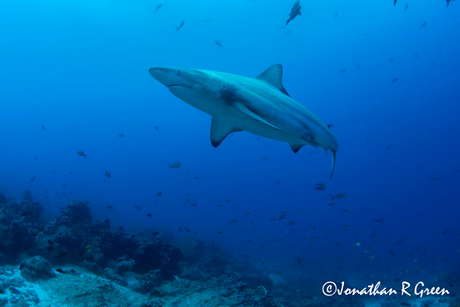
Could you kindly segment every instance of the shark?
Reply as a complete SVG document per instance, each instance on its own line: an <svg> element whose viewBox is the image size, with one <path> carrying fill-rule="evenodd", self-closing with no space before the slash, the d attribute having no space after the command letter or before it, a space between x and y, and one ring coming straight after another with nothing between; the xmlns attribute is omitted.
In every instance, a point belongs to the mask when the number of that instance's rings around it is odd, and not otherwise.
<svg viewBox="0 0 460 307"><path fill-rule="evenodd" d="M233 132L246 131L264 137L289 143L294 153L298 152L300 148L306 145L323 148L325 152L332 151L331 179L334 172L338 143L328 126L309 110L290 96L282 84L283 67L279 64L275 64L255 78L221 72L195 69L181 68L154 67L149 69L150 75L168 88L171 93L180 99L198 109L212 116L211 127L211 144L217 148L225 138Z"/></svg>

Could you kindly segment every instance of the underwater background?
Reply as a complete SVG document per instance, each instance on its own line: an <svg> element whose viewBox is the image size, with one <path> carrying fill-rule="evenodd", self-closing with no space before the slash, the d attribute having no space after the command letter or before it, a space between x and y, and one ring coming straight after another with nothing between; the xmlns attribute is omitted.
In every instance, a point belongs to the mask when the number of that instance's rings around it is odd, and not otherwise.
<svg viewBox="0 0 460 307"><path fill-rule="evenodd" d="M445 1L360 1L301 1L302 13L284 27L294 1L228 0L169 1L113 0L48 1L2 0L0 6L0 192L19 199L27 189L51 217L57 214L73 200L88 200L93 215L137 232L161 229L172 238L189 237L217 245L235 257L295 288L302 282L319 291L326 280L342 280L362 286L381 281L390 286L399 280L449 286L459 281L460 267L460 151L459 100L460 2L452 0L447 8ZM216 149L209 141L211 117L181 101L148 74L148 68L157 66L205 69L255 77L276 62L284 66L283 83L290 95L329 125L339 144L334 178L329 179L331 155L307 145L295 155L287 144L244 132L232 134ZM314 189L318 182L327 184L325 191ZM346 193L346 198L332 199L338 193ZM179 161L180 167L169 167Z"/></svg>

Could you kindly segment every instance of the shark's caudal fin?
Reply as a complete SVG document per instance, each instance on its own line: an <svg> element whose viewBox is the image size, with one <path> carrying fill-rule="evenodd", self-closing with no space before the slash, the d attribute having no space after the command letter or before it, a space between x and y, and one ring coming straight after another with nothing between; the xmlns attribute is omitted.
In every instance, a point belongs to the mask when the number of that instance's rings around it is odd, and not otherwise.
<svg viewBox="0 0 460 307"><path fill-rule="evenodd" d="M278 64L276 64L266 69L263 73L256 77L256 78L269 84L276 88L286 95L290 97L290 96L285 89L282 83L282 79L283 69L282 65Z"/></svg>
<svg viewBox="0 0 460 307"><path fill-rule="evenodd" d="M336 159L336 150L331 150L333 154L332 159L332 161L331 172L330 178L331 180L334 172Z"/></svg>
<svg viewBox="0 0 460 307"><path fill-rule="evenodd" d="M211 142L213 146L214 147L218 147L220 144L230 133L238 131L242 131L241 129L233 127L226 122L224 118L216 118L216 116L212 116L211 131Z"/></svg>

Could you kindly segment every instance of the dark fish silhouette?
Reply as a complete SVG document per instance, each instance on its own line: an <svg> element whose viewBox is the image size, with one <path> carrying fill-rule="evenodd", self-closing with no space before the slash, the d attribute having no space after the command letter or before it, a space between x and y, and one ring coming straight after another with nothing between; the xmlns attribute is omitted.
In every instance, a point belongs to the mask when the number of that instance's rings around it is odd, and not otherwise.
<svg viewBox="0 0 460 307"><path fill-rule="evenodd" d="M181 163L177 161L171 164L169 164L169 168L172 169L170 168L174 168L176 169L181 167Z"/></svg>
<svg viewBox="0 0 460 307"><path fill-rule="evenodd" d="M214 40L215 44L223 49L223 45L221 44L219 40L215 40L215 42Z"/></svg>
<svg viewBox="0 0 460 307"><path fill-rule="evenodd" d="M287 26L291 20L295 19L295 17L300 16L301 16L301 9L300 0L297 0L291 9L290 15L288 20L286 21L286 25L284 26Z"/></svg>
<svg viewBox="0 0 460 307"><path fill-rule="evenodd" d="M176 31L180 30L183 26L185 22L185 20L183 20L178 28L176 28Z"/></svg>
<svg viewBox="0 0 460 307"><path fill-rule="evenodd" d="M160 4L156 7L155 12L159 10L163 5L164 4Z"/></svg>
<svg viewBox="0 0 460 307"><path fill-rule="evenodd" d="M426 20L425 23L424 21L420 27L421 28L425 27L427 24Z"/></svg>
<svg viewBox="0 0 460 307"><path fill-rule="evenodd" d="M77 155L85 158L86 159L87 159L87 155L82 151L78 151L77 154Z"/></svg>
<svg viewBox="0 0 460 307"><path fill-rule="evenodd" d="M348 194L344 192L334 195L330 195L330 196L332 199L333 202L334 200L335 199L344 199L348 197Z"/></svg>
<svg viewBox="0 0 460 307"><path fill-rule="evenodd" d="M396 5L397 1L398 0L394 0L394 7Z"/></svg>
<svg viewBox="0 0 460 307"><path fill-rule="evenodd" d="M105 171L105 175L108 179L109 178L111 177L111 173L107 170Z"/></svg>
<svg viewBox="0 0 460 307"><path fill-rule="evenodd" d="M406 12L408 8L408 3L406 3L404 12Z"/></svg>

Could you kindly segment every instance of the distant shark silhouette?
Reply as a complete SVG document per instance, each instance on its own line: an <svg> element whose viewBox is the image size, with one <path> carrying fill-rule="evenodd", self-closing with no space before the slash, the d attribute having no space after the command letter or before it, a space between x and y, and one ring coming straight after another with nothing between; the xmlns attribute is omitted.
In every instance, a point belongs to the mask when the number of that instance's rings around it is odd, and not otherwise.
<svg viewBox="0 0 460 307"><path fill-rule="evenodd" d="M310 145L314 147L322 147L325 151L329 150L333 153L333 157L330 177L332 178L338 146L337 141L328 127L316 116L302 105L291 98L282 85L282 66L278 64L272 66L256 78L251 78L220 72L192 69L183 69L155 67L149 69L150 75L169 89L171 93L187 103L212 116L211 133L211 143L215 148L232 132L245 130L254 134L273 139L288 142L295 153L304 145Z"/></svg>

